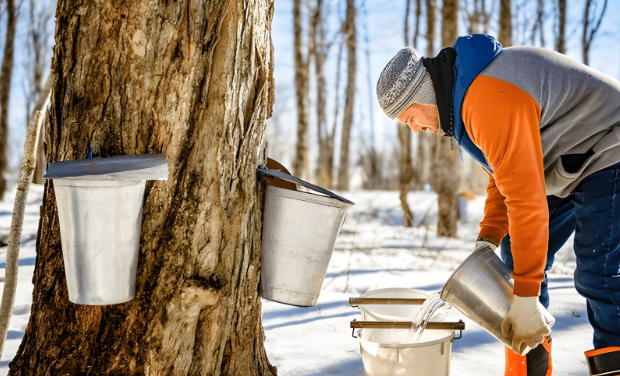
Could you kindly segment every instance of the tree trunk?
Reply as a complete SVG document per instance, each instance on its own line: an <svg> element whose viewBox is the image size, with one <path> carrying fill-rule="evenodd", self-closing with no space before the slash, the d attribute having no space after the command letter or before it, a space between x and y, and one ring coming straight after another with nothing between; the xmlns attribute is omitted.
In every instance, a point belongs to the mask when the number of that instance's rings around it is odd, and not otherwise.
<svg viewBox="0 0 620 376"><path fill-rule="evenodd" d="M414 177L412 161L412 157L411 136L412 132L409 127L405 124L398 122L397 124L400 147L399 164L399 196L401 205L403 212L403 227L413 227L413 214L407 202L407 196ZM405 45L409 45L409 17L412 0L406 0L406 9L404 23L404 41ZM414 36L417 34L417 22L415 28ZM415 46L415 39L413 43Z"/></svg>
<svg viewBox="0 0 620 376"><path fill-rule="evenodd" d="M356 17L355 0L347 0L346 16L343 28L346 34L347 54L347 80L345 104L343 116L343 123L341 137L338 176L338 190L349 190L349 155L351 131L353 120L354 103L356 80Z"/></svg>
<svg viewBox="0 0 620 376"><path fill-rule="evenodd" d="M414 177L412 162L411 135L411 129L405 124L397 122L400 145L399 181L399 194L401 205L403 212L403 227L413 227L413 213L410 208L407 201L407 195Z"/></svg>
<svg viewBox="0 0 620 376"><path fill-rule="evenodd" d="M426 57L434 57L435 52L434 51L435 29L436 15L435 17L436 5L436 0L425 0L426 10L426 18L427 22L426 35L427 46L426 47Z"/></svg>
<svg viewBox="0 0 620 376"><path fill-rule="evenodd" d="M295 75L294 79L295 83L297 116L297 139L295 155L292 168L294 175L302 179L309 179L309 121L308 117L309 105L308 101L309 91L309 67L310 53L304 58L303 48L302 25L302 12L301 8L302 4L302 0L294 0L293 7L294 35L294 53ZM314 34L309 31L309 35ZM309 52L312 47L309 46Z"/></svg>
<svg viewBox="0 0 620 376"><path fill-rule="evenodd" d="M544 48L545 46L545 39L544 34L545 36L544 25L544 14L545 16L544 1L542 0L538 0L537 15L535 26L536 24L535 29L537 29L539 33L539 36L540 46Z"/></svg>
<svg viewBox="0 0 620 376"><path fill-rule="evenodd" d="M420 20L422 12L422 9L421 0L416 0L416 4L415 19L414 34L412 39L412 43L415 48L416 48L418 39L420 27Z"/></svg>
<svg viewBox="0 0 620 376"><path fill-rule="evenodd" d="M273 104L273 53L270 35L273 4L270 0L243 0L155 3L143 0L120 4L103 0L59 1L53 67L56 73L47 125L47 160L53 162L83 158L89 144L98 156L165 152L170 173L167 182L148 182L145 193L135 299L125 304L106 306L81 306L68 302L53 182L46 183L40 222L30 321L16 357L10 365L10 375L269 375L276 374L265 356L259 294L262 185L257 181L256 166L264 163L264 129Z"/></svg>
<svg viewBox="0 0 620 376"><path fill-rule="evenodd" d="M430 152L432 147L434 135L423 132L417 133L417 146L415 162L413 169L415 178L414 187L419 190L423 189L425 184L429 183L431 162L430 157ZM432 57L435 55L434 47L435 31L435 22L436 0L425 0L426 14L426 47L425 56Z"/></svg>
<svg viewBox="0 0 620 376"><path fill-rule="evenodd" d="M328 53L328 47L326 44L324 27L323 25L326 21L323 15L323 0L316 0L311 19L313 26L314 34L310 37L314 39L314 51L311 51L314 57L315 67L315 73L317 96L317 105L316 109L317 119L317 132L319 148L317 179L318 185L327 188L331 188L332 182L333 144L331 140L333 137L327 126L326 107L326 83L324 73L324 66Z"/></svg>
<svg viewBox="0 0 620 376"><path fill-rule="evenodd" d="M499 33L499 41L505 48L513 45L512 37L512 19L511 0L500 0L500 10Z"/></svg>
<svg viewBox="0 0 620 376"><path fill-rule="evenodd" d="M0 202L4 197L4 193L6 189L6 181L4 175L7 168L9 152L8 143L9 97L12 72L13 68L14 42L16 27L16 12L14 0L7 0L7 26L4 50L4 54L0 71Z"/></svg>
<svg viewBox="0 0 620 376"><path fill-rule="evenodd" d="M333 176L334 164L335 160L334 156L335 148L335 131L338 125L341 100L340 93L341 72L343 49L343 42L338 42L338 53L336 63L336 72L334 94L334 113L330 130L326 133L324 148L325 154L323 162L325 163L325 167L323 169L325 172L326 183L325 187L334 188Z"/></svg>
<svg viewBox="0 0 620 376"><path fill-rule="evenodd" d="M457 157L457 153L452 146L452 137L439 137L437 148L437 153L433 160L433 173L435 176L435 190L438 195L438 223L437 234L440 236L453 237L457 237L458 205L458 191L460 179L460 161ZM451 46L457 38L458 0L444 0L442 11L442 46Z"/></svg>
<svg viewBox="0 0 620 376"><path fill-rule="evenodd" d="M556 50L560 53L565 54L566 50L565 49L565 40L566 18L566 0L558 0L558 35L556 43Z"/></svg>

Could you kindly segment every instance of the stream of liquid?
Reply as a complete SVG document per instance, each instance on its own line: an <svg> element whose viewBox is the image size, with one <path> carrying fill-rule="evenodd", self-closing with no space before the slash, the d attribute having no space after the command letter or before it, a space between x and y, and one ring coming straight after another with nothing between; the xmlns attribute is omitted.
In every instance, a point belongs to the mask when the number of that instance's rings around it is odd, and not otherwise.
<svg viewBox="0 0 620 376"><path fill-rule="evenodd" d="M429 321L439 322L444 320L448 313L450 305L441 299L440 295L441 291L439 291L429 296L419 310L413 320L411 328L408 334L406 343L418 343L420 340Z"/></svg>

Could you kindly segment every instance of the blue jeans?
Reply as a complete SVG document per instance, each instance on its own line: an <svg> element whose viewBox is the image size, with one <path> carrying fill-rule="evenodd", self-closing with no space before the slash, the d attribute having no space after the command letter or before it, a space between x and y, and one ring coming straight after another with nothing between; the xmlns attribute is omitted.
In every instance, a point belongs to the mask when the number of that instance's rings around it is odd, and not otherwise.
<svg viewBox="0 0 620 376"><path fill-rule="evenodd" d="M594 330L593 344L595 349L613 346L620 346L620 163L610 168L594 173L583 180L570 195L563 199L553 196L548 196L549 218L549 241L545 277L541 285L540 301L545 307L549 306L548 282L547 273L551 268L556 254L574 231L575 235L574 244L577 266L574 276L575 287L580 295L586 298L588 318ZM506 236L501 243L501 255L506 265L512 270L514 266L510 244L510 237Z"/></svg>

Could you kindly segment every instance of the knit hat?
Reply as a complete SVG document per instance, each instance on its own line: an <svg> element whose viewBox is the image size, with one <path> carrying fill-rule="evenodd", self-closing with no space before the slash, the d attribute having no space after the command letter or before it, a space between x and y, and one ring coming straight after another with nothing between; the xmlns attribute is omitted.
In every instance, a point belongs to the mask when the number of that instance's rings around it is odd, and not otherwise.
<svg viewBox="0 0 620 376"><path fill-rule="evenodd" d="M396 55L387 65L382 72L377 83L377 95L379 103L386 115L392 119L397 117L414 103L436 105L436 99L435 92L431 78L429 74L423 65L422 59L414 48L408 47L400 50Z"/></svg>

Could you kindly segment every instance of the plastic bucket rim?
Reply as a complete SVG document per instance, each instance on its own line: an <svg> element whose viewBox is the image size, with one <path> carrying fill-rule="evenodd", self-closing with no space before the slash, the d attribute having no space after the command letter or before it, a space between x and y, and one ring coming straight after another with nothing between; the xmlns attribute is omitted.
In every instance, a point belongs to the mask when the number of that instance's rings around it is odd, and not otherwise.
<svg viewBox="0 0 620 376"><path fill-rule="evenodd" d="M423 290L414 289L410 288L383 288L385 289L380 289L368 291L359 297L368 297L374 295L370 293L395 292L414 292L419 293L427 298L431 294ZM363 306L371 306L374 304L358 304L358 308L367 315L368 315L380 321L377 315L379 314L374 313ZM380 315L383 316L388 316L395 319L393 321L397 321L400 316L394 315ZM384 321L386 320L382 319Z"/></svg>

